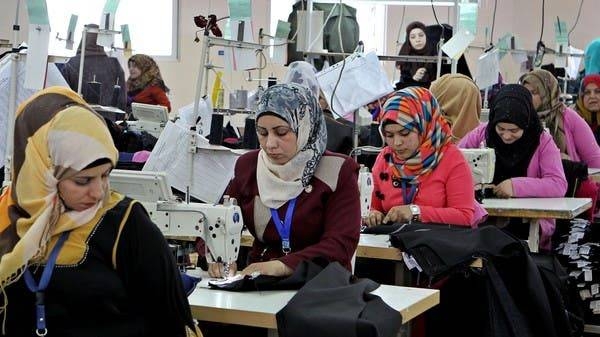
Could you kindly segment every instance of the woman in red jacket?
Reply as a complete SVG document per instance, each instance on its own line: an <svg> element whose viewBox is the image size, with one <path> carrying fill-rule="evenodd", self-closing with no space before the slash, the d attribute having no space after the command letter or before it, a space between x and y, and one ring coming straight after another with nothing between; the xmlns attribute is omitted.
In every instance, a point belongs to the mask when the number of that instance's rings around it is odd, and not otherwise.
<svg viewBox="0 0 600 337"><path fill-rule="evenodd" d="M417 220L422 222L439 223L467 226L475 225L486 212L474 200L473 181L469 166L457 146L452 143L450 126L440 113L438 103L429 90L418 87L409 87L393 94L386 102L383 107L384 114L380 125L380 130L387 145L378 156L373 167L374 188L370 215L363 220L367 225L372 226L389 222L406 222Z"/></svg>
<svg viewBox="0 0 600 337"><path fill-rule="evenodd" d="M128 110L130 111L132 102L166 106L170 112L171 106L169 99L166 94L170 90L165 84L163 80L158 66L154 60L149 56L142 54L136 54L129 58L128 64L130 75L127 81L127 92L128 96L127 105Z"/></svg>

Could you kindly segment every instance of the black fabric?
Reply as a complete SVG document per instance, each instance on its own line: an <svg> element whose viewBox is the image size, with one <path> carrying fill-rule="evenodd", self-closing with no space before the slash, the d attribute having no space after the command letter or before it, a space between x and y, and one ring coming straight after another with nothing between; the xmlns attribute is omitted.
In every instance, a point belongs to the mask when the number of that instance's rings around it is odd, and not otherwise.
<svg viewBox="0 0 600 337"><path fill-rule="evenodd" d="M526 176L530 161L539 144L540 136L543 130L541 123L533 106L531 94L525 87L517 84L509 84L501 88L491 104L489 120L486 130L486 143L488 147L495 149L496 162L493 183L497 184L507 179ZM524 130L522 137L511 144L505 144L496 131L496 125L501 122L512 123Z"/></svg>
<svg viewBox="0 0 600 337"><path fill-rule="evenodd" d="M308 332L311 337L345 337L396 336L402 321L400 313L390 307L379 297L370 293L380 286L376 283L367 279L362 279L352 283L352 274L338 263L334 262L330 264L298 291L285 307L276 314L279 335L285 337L306 336Z"/></svg>
<svg viewBox="0 0 600 337"><path fill-rule="evenodd" d="M565 197L574 197L576 191L580 184L583 180L587 180L588 176L588 166L583 162L579 162L573 161L566 159L562 159L562 164L566 179L568 183L567 193L566 191Z"/></svg>
<svg viewBox="0 0 600 337"><path fill-rule="evenodd" d="M487 226L477 229L465 229L412 225L408 225L391 236L392 245L413 256L430 279L441 291L440 305L427 312L426 321L427 336L487 336L518 337L528 336L537 337L558 336L558 327L561 323L554 314L556 309L549 299L546 286L538 269L526 247L517 239L492 226ZM483 265L482 269L468 267L475 257L481 257Z"/></svg>

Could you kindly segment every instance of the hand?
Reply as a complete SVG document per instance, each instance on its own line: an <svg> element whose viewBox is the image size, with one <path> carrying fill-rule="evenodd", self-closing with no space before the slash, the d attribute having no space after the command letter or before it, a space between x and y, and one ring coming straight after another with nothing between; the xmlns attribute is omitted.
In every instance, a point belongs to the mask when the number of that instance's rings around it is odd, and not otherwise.
<svg viewBox="0 0 600 337"><path fill-rule="evenodd" d="M513 196L513 190L512 183L510 179L506 179L508 180L505 180L499 184L493 187L494 194L499 197L502 198L509 198Z"/></svg>
<svg viewBox="0 0 600 337"><path fill-rule="evenodd" d="M391 208L383 219L383 223L394 222L407 222L412 219L413 215L410 209L409 205L402 205L400 206L395 206Z"/></svg>
<svg viewBox="0 0 600 337"><path fill-rule="evenodd" d="M362 219L364 224L369 227L371 227L379 225L383 223L384 214L382 212L375 210L371 210L368 216Z"/></svg>
<svg viewBox="0 0 600 337"><path fill-rule="evenodd" d="M208 270L209 276L215 278L219 278L226 277L224 274L224 267L223 263L208 263ZM231 276L235 275L237 271L237 265L235 262L229 265L229 273L228 277Z"/></svg>
<svg viewBox="0 0 600 337"><path fill-rule="evenodd" d="M413 76L413 80L417 81L417 82L422 80L427 71L424 67L418 69L417 70Z"/></svg>
<svg viewBox="0 0 600 337"><path fill-rule="evenodd" d="M278 260L272 260L265 262L253 263L246 267L241 273L244 275L250 275L256 272L260 273L261 275L278 276L288 276L292 274L293 270L282 262Z"/></svg>

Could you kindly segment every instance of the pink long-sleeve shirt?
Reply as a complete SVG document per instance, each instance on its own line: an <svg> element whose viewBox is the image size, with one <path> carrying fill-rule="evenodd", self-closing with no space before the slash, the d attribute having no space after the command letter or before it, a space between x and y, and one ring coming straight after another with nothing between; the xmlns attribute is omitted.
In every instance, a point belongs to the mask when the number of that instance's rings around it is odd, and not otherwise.
<svg viewBox="0 0 600 337"><path fill-rule="evenodd" d="M563 125L565 130L567 153L573 161L581 161L591 168L600 168L600 148L597 143L590 127L580 115L572 109L568 107L564 109Z"/></svg>

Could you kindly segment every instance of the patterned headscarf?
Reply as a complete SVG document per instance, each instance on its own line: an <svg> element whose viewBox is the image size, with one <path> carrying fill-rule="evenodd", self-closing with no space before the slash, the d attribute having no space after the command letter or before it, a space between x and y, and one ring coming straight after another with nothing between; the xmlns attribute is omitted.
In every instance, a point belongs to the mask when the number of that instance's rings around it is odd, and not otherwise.
<svg viewBox="0 0 600 337"><path fill-rule="evenodd" d="M441 114L436 99L429 90L421 87L409 87L394 93L385 103L383 107L384 114L380 126L380 132L383 138L383 126L388 123L396 123L406 129L414 130L419 134L420 145L413 155L405 160L399 158L390 146L386 146L383 151L383 155L388 158L390 174L395 178L409 181L412 184L417 184L421 178L430 173L439 163L442 158L446 147L451 141L451 131L448 123Z"/></svg>
<svg viewBox="0 0 600 337"><path fill-rule="evenodd" d="M481 113L481 97L479 89L472 79L462 74L445 74L431 84L430 90L437 99L442 109L442 115L450 122L453 137L460 139L465 136L468 132L476 128L479 124L479 120Z"/></svg>
<svg viewBox="0 0 600 337"><path fill-rule="evenodd" d="M536 111L540 119L549 130L556 144L562 153L567 154L564 126L563 123L564 118L563 113L565 106L560 100L560 91L557 80L552 73L542 69L537 69L525 74L521 78L521 84L529 84L533 86L540 95L542 102Z"/></svg>
<svg viewBox="0 0 600 337"><path fill-rule="evenodd" d="M153 85L158 86L166 92L170 92L166 86L162 78L159 68L154 59L149 56L142 54L137 54L130 57L128 61L128 67L135 65L141 72L140 76L134 79L133 80L130 76L127 81L127 88L128 92L131 92L144 89L148 86Z"/></svg>
<svg viewBox="0 0 600 337"><path fill-rule="evenodd" d="M317 99L320 94L320 87L317 80L316 75L316 71L315 67L311 64L307 62L303 61L295 61L290 63L288 67L288 71L284 79L283 78L283 83L295 83L301 85L310 89Z"/></svg>
<svg viewBox="0 0 600 337"><path fill-rule="evenodd" d="M316 98L308 88L293 83L275 85L267 89L260 98L256 111L257 122L264 113L272 114L286 121L297 137L297 153L290 161L282 165L275 164L270 161L264 149L259 152L257 168L257 181L261 202L269 208L278 208L289 200L298 196L310 183L321 157L325 150L327 141L327 134L324 117Z"/></svg>
<svg viewBox="0 0 600 337"><path fill-rule="evenodd" d="M600 74L600 38L592 41L587 45L584 54L584 65L585 75L596 74Z"/></svg>
<svg viewBox="0 0 600 337"><path fill-rule="evenodd" d="M88 107L84 100L71 90L63 87L50 87L39 92L19 106L15 123L13 175L12 185L0 196L0 287L3 293L6 286L19 279L29 263L46 261L46 255L63 232L71 232L57 259L56 264L75 264L83 259L87 251L86 240L103 215L124 197L109 190L109 185L105 186L105 198L95 206L83 211L67 210L58 193L58 183L73 176L95 162L104 159L116 165L118 154L103 118ZM6 308L6 299L4 299L5 308L0 308L0 315Z"/></svg>

